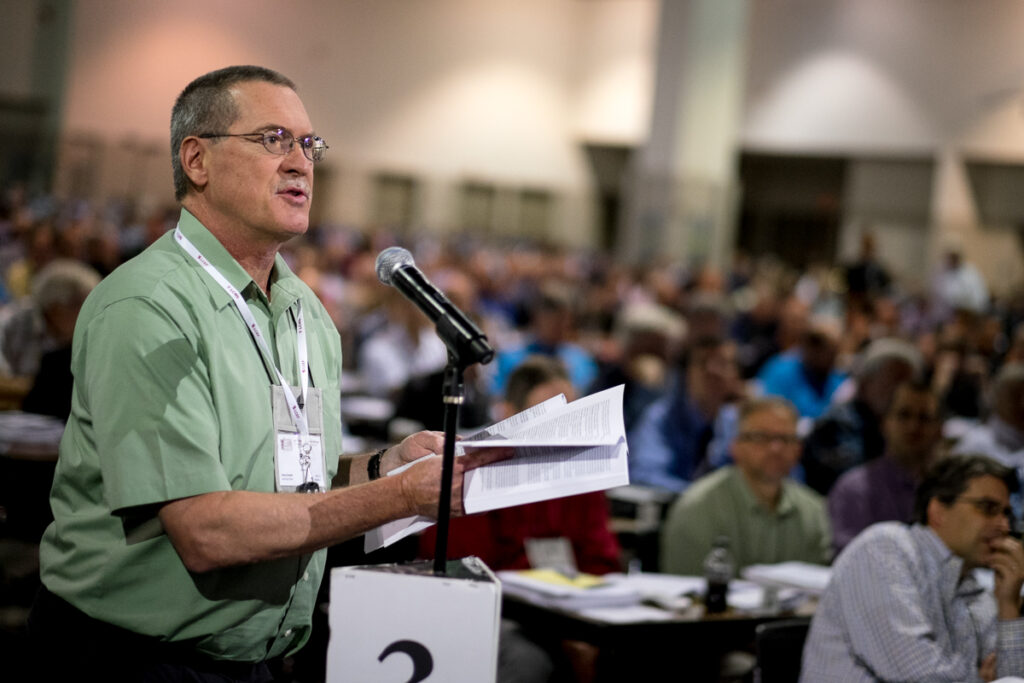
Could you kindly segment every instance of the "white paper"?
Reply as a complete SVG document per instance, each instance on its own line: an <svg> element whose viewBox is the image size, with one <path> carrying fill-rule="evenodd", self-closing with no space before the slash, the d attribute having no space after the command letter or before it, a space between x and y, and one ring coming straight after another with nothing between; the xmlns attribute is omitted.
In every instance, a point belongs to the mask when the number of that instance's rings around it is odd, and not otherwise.
<svg viewBox="0 0 1024 683"><path fill-rule="evenodd" d="M802 562L792 561L771 565L752 565L743 570L742 574L744 578L762 585L768 585L797 588L814 595L822 595L831 577L831 571L828 567Z"/></svg>
<svg viewBox="0 0 1024 683"><path fill-rule="evenodd" d="M628 485L628 455L622 411L623 385L569 403L560 395L506 419L455 444L457 457L468 450L499 445L515 448L512 458L480 467L467 473L463 485L463 505L468 514ZM410 517L386 524L366 534L363 548L368 552L389 545L434 523L426 517Z"/></svg>

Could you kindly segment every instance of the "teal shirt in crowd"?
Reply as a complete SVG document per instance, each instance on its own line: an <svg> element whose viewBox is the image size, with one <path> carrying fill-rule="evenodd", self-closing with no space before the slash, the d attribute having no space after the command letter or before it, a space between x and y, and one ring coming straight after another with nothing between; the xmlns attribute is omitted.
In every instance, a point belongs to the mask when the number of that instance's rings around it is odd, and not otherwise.
<svg viewBox="0 0 1024 683"><path fill-rule="evenodd" d="M757 499L739 470L733 465L715 471L696 481L672 505L662 530L660 559L662 572L686 575L702 575L704 560L718 536L728 536L738 571L753 564L771 564L786 561L800 561L827 565L831 554L831 535L824 499L806 486L789 480L784 481L780 498L775 510L770 510Z"/></svg>
<svg viewBox="0 0 1024 683"><path fill-rule="evenodd" d="M54 519L40 543L41 579L48 589L96 619L164 640L193 642L198 650L216 658L253 662L292 651L308 640L312 614L325 563L325 552L196 574L187 571L155 515L161 503L211 492L236 490L274 492L274 430L271 413L271 385L277 383L229 295L168 234L103 280L85 302L75 330L72 365L75 380L72 413L63 438L51 496ZM336 327L316 297L278 255L271 277L269 299L212 234L184 209L179 224L183 233L244 297L275 355L274 361L292 386L298 385L295 311L300 301L306 327L311 382L323 395L323 451L327 459L328 481L335 475L341 446L340 405L341 348Z"/></svg>

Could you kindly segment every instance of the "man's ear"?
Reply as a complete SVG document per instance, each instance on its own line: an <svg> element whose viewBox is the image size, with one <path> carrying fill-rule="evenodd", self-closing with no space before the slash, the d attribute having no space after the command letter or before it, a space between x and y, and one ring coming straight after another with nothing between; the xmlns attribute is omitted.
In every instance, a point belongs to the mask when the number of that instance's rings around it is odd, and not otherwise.
<svg viewBox="0 0 1024 683"><path fill-rule="evenodd" d="M941 501L934 497L929 500L927 508L927 516L928 526L935 528L940 528L944 525L945 515L947 508Z"/></svg>
<svg viewBox="0 0 1024 683"><path fill-rule="evenodd" d="M179 160L183 170L188 179L197 189L202 190L208 182L208 175L206 164L208 150L199 138L191 136L182 141L179 151Z"/></svg>

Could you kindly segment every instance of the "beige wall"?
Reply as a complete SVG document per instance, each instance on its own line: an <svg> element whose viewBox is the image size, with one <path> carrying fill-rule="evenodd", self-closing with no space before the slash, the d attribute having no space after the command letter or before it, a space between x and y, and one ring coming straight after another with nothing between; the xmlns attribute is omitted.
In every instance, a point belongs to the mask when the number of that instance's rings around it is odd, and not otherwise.
<svg viewBox="0 0 1024 683"><path fill-rule="evenodd" d="M331 144L327 183L317 188L320 214L329 220L363 225L373 221L370 176L380 172L407 174L423 184L416 222L439 231L459 224L458 186L467 179L487 181L503 192L539 187L552 193L559 241L586 244L591 240L590 181L579 144L585 140L637 141L645 130L650 85L648 48L656 10L654 0L432 0L428 2L357 0L306 0L283 5L266 1L182 0L170 3L123 0L90 0L77 3L65 129L73 136L95 135L165 143L168 114L176 94L193 76L234 63L259 63L281 71L295 79L317 129Z"/></svg>

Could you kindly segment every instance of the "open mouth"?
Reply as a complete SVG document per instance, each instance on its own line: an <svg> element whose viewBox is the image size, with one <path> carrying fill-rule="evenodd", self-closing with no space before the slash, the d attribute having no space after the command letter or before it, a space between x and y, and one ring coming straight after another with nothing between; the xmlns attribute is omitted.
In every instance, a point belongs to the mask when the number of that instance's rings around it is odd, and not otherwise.
<svg viewBox="0 0 1024 683"><path fill-rule="evenodd" d="M306 193L300 189L296 188L287 188L278 193L290 197L297 199L303 199L307 197Z"/></svg>

